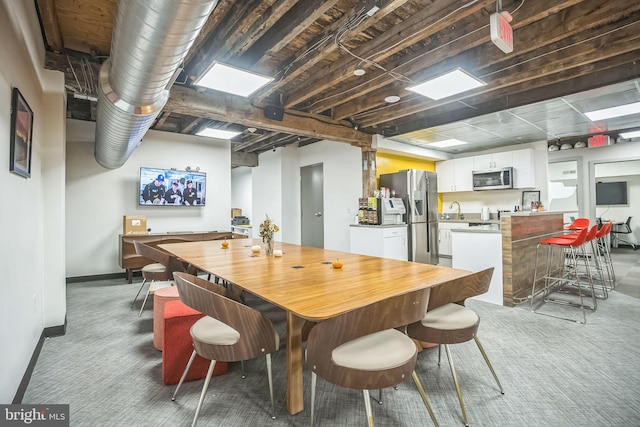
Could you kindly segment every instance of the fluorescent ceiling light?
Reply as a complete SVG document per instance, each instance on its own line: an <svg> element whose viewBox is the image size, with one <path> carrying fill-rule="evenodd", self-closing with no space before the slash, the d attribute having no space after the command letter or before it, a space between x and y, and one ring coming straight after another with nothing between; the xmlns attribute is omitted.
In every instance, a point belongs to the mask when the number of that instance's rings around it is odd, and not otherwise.
<svg viewBox="0 0 640 427"><path fill-rule="evenodd" d="M430 147L446 148L454 146L463 145L468 143L466 142L454 139L447 139L449 140L445 140L437 142L426 144Z"/></svg>
<svg viewBox="0 0 640 427"><path fill-rule="evenodd" d="M414 86L406 88L409 90L432 99L437 100L486 85L487 84L483 82L460 69L456 69L448 73Z"/></svg>
<svg viewBox="0 0 640 427"><path fill-rule="evenodd" d="M619 136L625 139L628 139L640 137L640 130L636 131L633 131L620 133Z"/></svg>
<svg viewBox="0 0 640 427"><path fill-rule="evenodd" d="M196 85L245 97L249 96L262 87L273 80L272 78L260 75L237 68L215 62L212 67L194 83Z"/></svg>
<svg viewBox="0 0 640 427"><path fill-rule="evenodd" d="M199 136L211 137L209 138L230 139L240 134L243 132L225 130L206 127L197 133L195 134Z"/></svg>
<svg viewBox="0 0 640 427"><path fill-rule="evenodd" d="M590 120L594 121L601 120L618 117L640 113L640 102L629 104L603 109L602 109L584 113Z"/></svg>

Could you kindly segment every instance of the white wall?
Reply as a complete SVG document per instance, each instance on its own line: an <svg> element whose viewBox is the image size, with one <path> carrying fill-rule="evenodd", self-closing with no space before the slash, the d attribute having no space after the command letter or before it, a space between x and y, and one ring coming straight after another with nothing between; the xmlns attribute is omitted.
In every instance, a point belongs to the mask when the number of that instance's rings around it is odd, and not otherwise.
<svg viewBox="0 0 640 427"><path fill-rule="evenodd" d="M94 158L95 123L73 120L67 120L67 131L66 226L67 230L66 263L66 277L72 277L123 272L118 263L118 237L122 232L122 215L145 215L152 233L164 232L230 230L231 187L230 168L230 145L228 141L179 134L151 131L146 134L141 144L122 167L112 170L106 169L97 164ZM202 207L138 206L139 184L139 168L144 167L184 169L188 166L200 168L200 172L207 172L207 205Z"/></svg>
<svg viewBox="0 0 640 427"><path fill-rule="evenodd" d="M250 219L252 218L252 168L248 167L237 167L231 170L231 208L242 208L242 215Z"/></svg>
<svg viewBox="0 0 640 427"><path fill-rule="evenodd" d="M66 309L64 294L64 276L61 272L60 263L64 256L64 235L60 231L60 218L64 201L64 162L61 163L64 137L63 125L54 123L65 115L62 79L59 73L44 70L44 50L34 2L20 2L1 0L0 5L0 97L0 131L5 142L0 150L0 178L11 194L0 203L0 270L5 274L0 284L0 388L0 404L11 403L44 328L64 324ZM10 106L13 86L19 88L34 113L32 144L31 178L27 179L9 172Z"/></svg>
<svg viewBox="0 0 640 427"><path fill-rule="evenodd" d="M264 219L265 212L280 226L281 230L274 238L279 241L297 244L301 243L300 200L300 167L318 164L323 164L324 183L324 248L349 252L349 224L353 222L353 217L357 212L359 198L362 192L361 152L360 148L333 141L322 141L301 148L289 147L263 153L259 158L259 166L254 168L252 177L253 195L253 215L254 237L258 237L258 226Z"/></svg>
<svg viewBox="0 0 640 427"><path fill-rule="evenodd" d="M521 205L522 195L523 189L516 189L512 190L500 190L474 191L450 193L442 193L442 204L444 213L457 211L457 207L449 208L450 204L454 201L459 201L462 213L469 213L480 214L481 210L483 206L488 206L491 212L495 213L499 210L507 210L512 211L515 205ZM499 150L491 150L472 153L473 156L491 153L498 151L516 150L530 148L534 150L534 155L535 177L536 187L532 189L526 189L526 191L535 191L539 190L541 193L541 200L546 207L547 203L547 145L546 141L543 141L530 144L522 144L503 148Z"/></svg>

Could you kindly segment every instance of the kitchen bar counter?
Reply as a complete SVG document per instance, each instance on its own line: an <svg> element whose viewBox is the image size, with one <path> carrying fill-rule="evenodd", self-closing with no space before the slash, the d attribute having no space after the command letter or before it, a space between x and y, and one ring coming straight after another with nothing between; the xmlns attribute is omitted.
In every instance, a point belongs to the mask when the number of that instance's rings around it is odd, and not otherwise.
<svg viewBox="0 0 640 427"><path fill-rule="evenodd" d="M513 306L528 301L534 276L536 259L536 248L540 240L563 232L563 212L542 212L522 212L507 214L501 220L503 268L504 305ZM540 262L546 261L543 256ZM546 268L541 263L540 268Z"/></svg>

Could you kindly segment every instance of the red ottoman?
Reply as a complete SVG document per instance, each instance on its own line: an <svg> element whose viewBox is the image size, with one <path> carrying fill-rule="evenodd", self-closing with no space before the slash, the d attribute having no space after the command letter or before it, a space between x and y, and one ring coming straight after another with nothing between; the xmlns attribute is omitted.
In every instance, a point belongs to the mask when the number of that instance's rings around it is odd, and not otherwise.
<svg viewBox="0 0 640 427"><path fill-rule="evenodd" d="M167 286L154 291L154 314L153 327L154 337L153 341L154 347L158 350L162 350L164 331L164 307L167 302L175 300L179 300L179 294L176 286Z"/></svg>
<svg viewBox="0 0 640 427"><path fill-rule="evenodd" d="M178 383L193 351L190 329L193 324L203 316L203 314L186 306L179 300L165 302L164 311L164 338L162 348L162 374L164 384L169 385ZM205 378L210 361L197 355L185 379L187 381ZM226 374L228 368L227 362L217 361L214 370L213 376Z"/></svg>

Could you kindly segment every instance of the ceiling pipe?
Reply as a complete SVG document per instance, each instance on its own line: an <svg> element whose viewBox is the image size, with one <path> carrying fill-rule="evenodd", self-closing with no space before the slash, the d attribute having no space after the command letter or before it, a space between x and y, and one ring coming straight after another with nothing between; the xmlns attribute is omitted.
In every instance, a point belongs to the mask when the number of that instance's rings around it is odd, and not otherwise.
<svg viewBox="0 0 640 427"><path fill-rule="evenodd" d="M118 0L110 57L100 68L97 108L95 158L100 165L108 169L114 169L123 165L137 146L168 100L170 88L185 56L219 0Z"/></svg>

